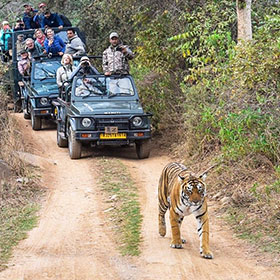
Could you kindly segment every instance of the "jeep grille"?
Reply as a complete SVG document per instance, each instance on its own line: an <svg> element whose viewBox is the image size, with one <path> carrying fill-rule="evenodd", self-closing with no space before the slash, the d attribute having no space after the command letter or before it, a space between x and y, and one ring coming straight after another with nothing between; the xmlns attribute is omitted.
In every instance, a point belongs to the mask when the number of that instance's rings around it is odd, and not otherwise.
<svg viewBox="0 0 280 280"><path fill-rule="evenodd" d="M100 118L96 119L97 130L101 131L105 131L105 127L113 126L117 126L118 128L118 130L128 130L129 128L129 122L128 118Z"/></svg>

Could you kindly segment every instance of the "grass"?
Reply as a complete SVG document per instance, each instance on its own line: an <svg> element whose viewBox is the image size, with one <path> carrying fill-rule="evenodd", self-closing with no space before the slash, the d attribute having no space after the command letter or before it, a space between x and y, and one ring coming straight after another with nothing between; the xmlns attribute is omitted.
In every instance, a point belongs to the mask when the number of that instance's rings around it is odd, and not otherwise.
<svg viewBox="0 0 280 280"><path fill-rule="evenodd" d="M6 264L11 256L13 247L18 244L19 241L27 237L27 232L33 228L37 223L37 216L36 214L38 210L38 205L30 203L21 207L10 207L8 206L2 209L1 210L0 221L1 225L0 232L0 249L1 247L0 256L0 271L6 267L5 263Z"/></svg>
<svg viewBox="0 0 280 280"><path fill-rule="evenodd" d="M142 218L140 211L140 207L137 188L125 166L118 159L107 159L103 158L98 161L98 166L100 170L100 178L98 183L107 198L106 203L108 203L108 207L105 212L109 219L112 221L115 232L115 239L122 255L127 255L136 256L140 254L139 246L141 241L141 236L140 234Z"/></svg>
<svg viewBox="0 0 280 280"><path fill-rule="evenodd" d="M26 148L20 132L14 119L10 117L7 107L9 100L7 93L0 86L0 159L4 161L8 164L13 176L9 180L0 182L0 267L0 271L4 270L7 266L9 259L12 255L12 251L19 241L27 237L27 232L33 228L37 224L38 199L42 194L43 192L38 184L38 174L35 174L36 170L28 167L26 163L22 161L19 157L15 156L15 151L26 151ZM21 180L16 181L17 177Z"/></svg>
<svg viewBox="0 0 280 280"><path fill-rule="evenodd" d="M232 227L237 236L238 237L247 241L254 245L259 250L264 252L268 252L276 255L279 254L280 248L279 220L278 216L266 217L266 220L262 218L258 217L258 215L252 215L253 210L254 211L253 207L247 211L245 209L233 207L229 207L227 210L226 220Z"/></svg>

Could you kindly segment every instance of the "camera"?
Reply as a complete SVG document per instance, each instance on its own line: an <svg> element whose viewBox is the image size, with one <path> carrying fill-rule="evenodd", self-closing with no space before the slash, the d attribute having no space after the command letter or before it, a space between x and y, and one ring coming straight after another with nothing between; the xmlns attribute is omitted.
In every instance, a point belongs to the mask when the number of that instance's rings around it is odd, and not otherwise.
<svg viewBox="0 0 280 280"><path fill-rule="evenodd" d="M20 27L24 27L24 24L22 23L19 24Z"/></svg>
<svg viewBox="0 0 280 280"><path fill-rule="evenodd" d="M122 52L123 48L123 46L117 46L116 51L118 51Z"/></svg>
<svg viewBox="0 0 280 280"><path fill-rule="evenodd" d="M86 67L89 66L89 62L87 61L83 62L82 61L82 65Z"/></svg>

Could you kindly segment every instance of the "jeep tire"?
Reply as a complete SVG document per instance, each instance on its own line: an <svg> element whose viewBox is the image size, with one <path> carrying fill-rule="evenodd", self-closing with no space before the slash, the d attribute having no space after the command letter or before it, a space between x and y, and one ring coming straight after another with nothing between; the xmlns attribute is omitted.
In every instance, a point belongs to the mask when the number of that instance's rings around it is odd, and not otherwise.
<svg viewBox="0 0 280 280"><path fill-rule="evenodd" d="M71 159L77 159L81 158L81 154L82 146L81 142L77 141L75 137L75 135L71 127L69 129L68 144L69 154Z"/></svg>
<svg viewBox="0 0 280 280"><path fill-rule="evenodd" d="M42 121L41 117L35 116L35 114L34 110L31 109L31 125L33 130L40 130L42 126Z"/></svg>
<svg viewBox="0 0 280 280"><path fill-rule="evenodd" d="M148 140L141 140L143 141L136 142L136 152L139 159L141 159L148 158L150 154L150 139L146 139Z"/></svg>
<svg viewBox="0 0 280 280"><path fill-rule="evenodd" d="M60 129L61 125L59 121L57 124L57 145L60 147L67 147L68 145L68 140L61 137Z"/></svg>

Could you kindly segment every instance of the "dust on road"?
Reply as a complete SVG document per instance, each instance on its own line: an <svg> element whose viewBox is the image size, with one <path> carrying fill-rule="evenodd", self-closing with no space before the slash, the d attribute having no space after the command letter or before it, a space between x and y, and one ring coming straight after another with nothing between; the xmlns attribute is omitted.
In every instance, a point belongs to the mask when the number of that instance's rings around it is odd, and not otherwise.
<svg viewBox="0 0 280 280"><path fill-rule="evenodd" d="M37 227L30 232L27 239L22 241L16 249L7 269L0 274L0 280L43 280L47 279L60 280L124 279L141 280L167 279L178 280L184 279L217 280L280 279L280 267L270 267L258 264L253 255L249 254L246 245L232 237L232 232L218 219L214 215L215 202L209 202L210 226L210 245L214 256L214 260L205 260L199 256L199 241L196 231L196 222L193 216L185 218L182 227L182 234L187 240L183 250L170 249L169 245L170 241L170 228L167 217L167 234L165 238L158 236L157 209L157 187L158 179L163 168L170 160L168 157L159 155L156 151L152 151L150 159L138 160L133 149L116 150L113 155L121 160L127 167L138 186L140 195L143 218L141 256L131 258L123 257L117 252L110 229L104 217L104 207L100 191L96 184L96 157L89 155L79 160L70 160L67 149L58 148L56 144L56 132L53 128L40 131L32 131L29 121L23 119L22 115L16 114L19 123L26 142L30 144L35 154L41 159L42 175L42 184L47 188L48 193L40 212L40 221ZM109 152L105 153L96 156L108 156Z"/></svg>

